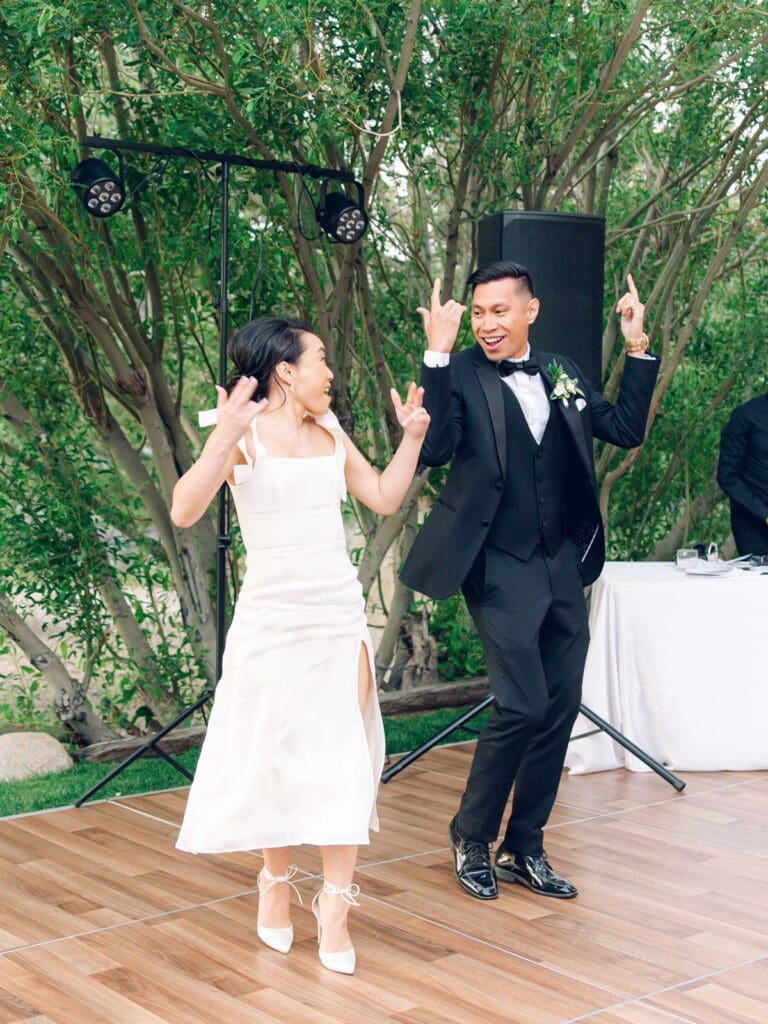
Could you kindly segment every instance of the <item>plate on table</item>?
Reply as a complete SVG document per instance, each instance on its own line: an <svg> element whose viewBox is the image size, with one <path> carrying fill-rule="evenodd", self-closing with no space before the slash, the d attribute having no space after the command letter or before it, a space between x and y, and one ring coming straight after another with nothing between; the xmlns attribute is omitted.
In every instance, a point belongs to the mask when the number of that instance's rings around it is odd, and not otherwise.
<svg viewBox="0 0 768 1024"><path fill-rule="evenodd" d="M709 562L701 559L691 567L685 570L685 576L692 576L717 577L728 575L733 571L733 567L729 564L724 562Z"/></svg>

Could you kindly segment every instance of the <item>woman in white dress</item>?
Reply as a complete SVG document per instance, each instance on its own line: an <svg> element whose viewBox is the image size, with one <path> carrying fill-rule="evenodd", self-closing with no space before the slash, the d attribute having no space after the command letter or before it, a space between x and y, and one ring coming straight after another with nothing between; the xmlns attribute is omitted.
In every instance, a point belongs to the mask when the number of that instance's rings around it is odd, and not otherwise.
<svg viewBox="0 0 768 1024"><path fill-rule="evenodd" d="M216 425L198 459L174 489L171 517L178 527L190 527L201 517L225 480L231 488L247 554L246 570L226 642L221 677L177 845L182 850L199 853L262 849L264 864L259 876L258 935L270 947L286 953L291 947L290 892L297 868L289 864L291 847L306 843L320 847L325 882L311 905L318 922L319 955L324 967L348 974L354 970L355 956L347 928L347 912L360 891L352 881L359 845L369 843L369 828L378 829L375 800L384 758L384 734L376 694L373 655L361 587L347 553L340 504L348 491L375 512L386 516L399 508L414 474L430 418L422 406L422 391L411 382L405 404L393 389L392 400L404 436L388 467L379 474L356 448L330 411L332 374L321 339L297 321L262 316L235 334L228 348L237 372L229 391L217 387L217 409L201 414L201 425Z"/></svg>

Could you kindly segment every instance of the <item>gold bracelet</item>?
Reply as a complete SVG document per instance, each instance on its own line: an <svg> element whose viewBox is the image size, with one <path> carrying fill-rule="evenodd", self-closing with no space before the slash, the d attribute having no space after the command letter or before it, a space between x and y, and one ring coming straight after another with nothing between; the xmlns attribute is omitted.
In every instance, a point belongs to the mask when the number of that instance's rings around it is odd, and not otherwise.
<svg viewBox="0 0 768 1024"><path fill-rule="evenodd" d="M627 353L634 354L646 352L649 346L649 339L646 333L642 333L637 339L625 339L625 349Z"/></svg>

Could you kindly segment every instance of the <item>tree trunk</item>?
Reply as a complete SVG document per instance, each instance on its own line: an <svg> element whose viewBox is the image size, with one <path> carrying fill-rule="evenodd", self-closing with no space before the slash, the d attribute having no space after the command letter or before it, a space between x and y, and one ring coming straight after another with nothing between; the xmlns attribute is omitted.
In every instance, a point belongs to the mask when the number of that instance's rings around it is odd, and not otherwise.
<svg viewBox="0 0 768 1024"><path fill-rule="evenodd" d="M71 676L63 663L24 621L15 608L8 594L0 590L0 627L28 659L30 663L40 674L53 695L53 701L58 716L85 745L111 739L115 735L97 715L88 707L86 687Z"/></svg>
<svg viewBox="0 0 768 1024"><path fill-rule="evenodd" d="M115 579L106 575L99 585L99 591L122 640L128 655L135 666L136 672L134 679L137 690L156 716L155 726L160 725L176 717L180 710L168 693L166 683L160 678L158 667L151 648L125 597Z"/></svg>

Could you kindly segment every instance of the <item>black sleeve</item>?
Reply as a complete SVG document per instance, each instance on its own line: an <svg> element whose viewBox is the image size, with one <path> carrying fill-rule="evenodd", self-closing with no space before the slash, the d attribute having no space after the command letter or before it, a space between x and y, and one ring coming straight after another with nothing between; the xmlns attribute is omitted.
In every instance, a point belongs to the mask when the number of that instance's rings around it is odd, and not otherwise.
<svg viewBox="0 0 768 1024"><path fill-rule="evenodd" d="M420 463L429 466L439 466L448 463L461 442L463 434L464 403L449 362L446 367L430 367L424 364L421 373L421 384L424 389L424 405L430 416L430 423L420 454Z"/></svg>
<svg viewBox="0 0 768 1024"><path fill-rule="evenodd" d="M768 507L748 486L741 477L742 463L747 453L750 431L750 423L741 408L736 408L721 434L719 459L717 469L717 482L727 496L763 522L768 518Z"/></svg>
<svg viewBox="0 0 768 1024"><path fill-rule="evenodd" d="M627 356L616 402L610 403L579 374L580 379L590 410L594 437L619 447L630 449L640 446L644 441L648 415L656 381L660 367L660 360L655 357L647 359Z"/></svg>

